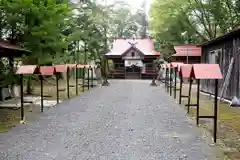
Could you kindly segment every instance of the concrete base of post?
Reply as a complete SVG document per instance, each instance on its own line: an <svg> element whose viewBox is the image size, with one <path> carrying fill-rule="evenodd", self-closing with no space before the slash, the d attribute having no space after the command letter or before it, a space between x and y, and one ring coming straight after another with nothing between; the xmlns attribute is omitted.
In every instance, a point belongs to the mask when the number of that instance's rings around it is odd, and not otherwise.
<svg viewBox="0 0 240 160"><path fill-rule="evenodd" d="M157 86L155 79L153 79L150 85L151 86Z"/></svg>
<svg viewBox="0 0 240 160"><path fill-rule="evenodd" d="M102 82L102 86L109 86L110 84L107 79L104 79L103 84Z"/></svg>

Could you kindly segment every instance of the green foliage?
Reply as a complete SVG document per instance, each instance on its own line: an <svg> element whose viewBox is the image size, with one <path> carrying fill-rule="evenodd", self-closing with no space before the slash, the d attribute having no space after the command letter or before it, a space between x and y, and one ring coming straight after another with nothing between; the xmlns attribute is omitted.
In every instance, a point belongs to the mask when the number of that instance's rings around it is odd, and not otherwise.
<svg viewBox="0 0 240 160"><path fill-rule="evenodd" d="M155 0L152 5L150 12L150 27L152 31L153 36L161 46L161 54L162 52L166 58L168 55L173 53L172 50L172 46L176 44L191 43L201 43L203 42L219 36L237 27L238 27L240 21L239 14L239 1L231 0L164 0L166 1L159 0Z"/></svg>
<svg viewBox="0 0 240 160"><path fill-rule="evenodd" d="M70 13L70 8L67 1L59 2L55 0L38 1L32 0L2 0L0 3L1 9L1 13L2 17L1 26L2 38L6 38L11 40L18 41L26 48L32 51L34 54L31 55L31 58L37 58L40 56L46 56L46 57L50 54L55 54L63 51L61 50L66 49L67 45L66 37L62 33L66 26L67 21L66 18Z"/></svg>
<svg viewBox="0 0 240 160"><path fill-rule="evenodd" d="M47 65L63 63L87 63L91 60L98 60L98 62L101 66L105 65L104 55L108 52L111 41L110 42L111 37L121 37L132 38L133 36L138 37L143 37L147 35L146 30L148 25L145 12L141 9L136 13L131 13L130 6L123 2L118 1L110 5L99 3L93 0L87 0L76 3L66 0L0 0L0 39L7 39L18 43L27 49L32 51L32 54L23 57L22 60L23 64L32 64ZM3 77L6 77L5 73Z"/></svg>

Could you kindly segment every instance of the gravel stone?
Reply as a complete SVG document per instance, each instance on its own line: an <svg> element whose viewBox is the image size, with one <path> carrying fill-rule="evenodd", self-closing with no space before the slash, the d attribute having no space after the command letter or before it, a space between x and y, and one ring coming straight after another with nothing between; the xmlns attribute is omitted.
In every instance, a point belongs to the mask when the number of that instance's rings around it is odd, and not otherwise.
<svg viewBox="0 0 240 160"><path fill-rule="evenodd" d="M163 86L153 87L150 86L151 81L143 80L110 80L110 86L96 88L84 93L79 96L63 102L57 106L48 110L34 120L25 124L19 125L8 132L0 134L0 160L176 160L180 159L197 160L216 160L216 152L214 148L209 146L201 136L200 130L190 124L183 108L178 105L174 102L173 98L166 94Z"/></svg>

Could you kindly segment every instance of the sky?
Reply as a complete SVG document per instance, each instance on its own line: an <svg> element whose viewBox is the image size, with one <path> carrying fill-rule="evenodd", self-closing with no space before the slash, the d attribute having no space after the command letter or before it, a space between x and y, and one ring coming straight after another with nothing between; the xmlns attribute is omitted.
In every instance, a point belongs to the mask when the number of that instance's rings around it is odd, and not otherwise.
<svg viewBox="0 0 240 160"><path fill-rule="evenodd" d="M144 0L121 0L129 4L131 8L131 9L133 12L137 10L139 7L140 9L140 7ZM145 0L146 2L146 12L147 14L149 10L151 5L152 0ZM106 0L109 1L108 4L109 2L112 3L117 0ZM101 0L103 1L105 0Z"/></svg>
<svg viewBox="0 0 240 160"><path fill-rule="evenodd" d="M129 4L133 13L134 12L139 8L140 8L140 6L144 0L121 0L119 1L123 1ZM149 10L152 2L154 0L145 0L146 2L146 12L147 14ZM96 0L102 3L106 3L104 2L107 1L108 4L111 4L115 2L116 0ZM78 0L72 0L70 1L75 2L80 1Z"/></svg>

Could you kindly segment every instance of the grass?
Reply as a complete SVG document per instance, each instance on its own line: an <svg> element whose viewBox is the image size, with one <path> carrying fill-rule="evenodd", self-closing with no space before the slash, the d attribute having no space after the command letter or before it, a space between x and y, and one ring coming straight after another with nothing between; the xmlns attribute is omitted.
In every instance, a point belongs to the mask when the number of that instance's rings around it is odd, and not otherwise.
<svg viewBox="0 0 240 160"><path fill-rule="evenodd" d="M21 119L20 109L0 108L0 133L2 132L6 132L13 127L19 124ZM43 86L44 86L43 91L44 99L49 100L56 100L56 82L53 80L47 80L49 81L44 81ZM28 121L32 119L36 118L36 115L41 114L39 105L38 107L37 107L33 105L28 105L30 106L24 106L25 118ZM59 84L59 90L65 90L63 91L59 91L59 98L60 100L64 100L68 99L67 94L67 88L66 81L60 79ZM70 79L70 86L71 86L69 91L70 95L70 99L76 96L75 80L74 79ZM36 82L33 82L34 89L33 94L35 96L40 96L41 87L40 86L40 80L39 82L35 81ZM78 87L78 95L80 95L82 91L82 87L80 84ZM84 87L85 92L88 91L88 87ZM46 110L50 108L46 107L43 109ZM81 80L79 80L79 85L81 82Z"/></svg>
<svg viewBox="0 0 240 160"><path fill-rule="evenodd" d="M217 145L220 146L221 149L224 154L224 159L227 160L227 159L232 160L240 159L240 108L236 108L232 107L227 103L218 101L219 106L218 109L218 141ZM200 95L200 115L204 115L205 116L209 115L213 115L213 105L214 100L208 96L201 94ZM200 126L206 129L212 133L212 127L213 125L212 120L200 119ZM191 99L191 103L195 104L197 100L196 95L196 87L192 87ZM193 118L195 119L196 117L196 107L192 107L191 106L189 115ZM184 84L183 87L183 93L184 95L188 95L188 84ZM188 103L187 102L187 98L183 98L182 105L183 106ZM187 112L187 106L186 108L185 106L186 110ZM177 93L177 97L179 96Z"/></svg>
<svg viewBox="0 0 240 160"><path fill-rule="evenodd" d="M21 116L20 111L21 113L20 109L13 109L5 108L1 108L0 111L1 116L0 119L0 133L5 132L6 132L13 127L14 127L19 124L20 124L21 117L19 116ZM24 111L25 115L29 115L29 113L33 114L34 112L35 114L37 113L32 111L37 108L32 105L30 106L26 106L24 107ZM30 116L29 117L29 118L33 116L32 115Z"/></svg>

